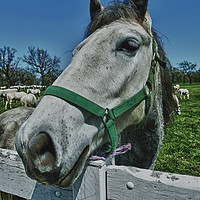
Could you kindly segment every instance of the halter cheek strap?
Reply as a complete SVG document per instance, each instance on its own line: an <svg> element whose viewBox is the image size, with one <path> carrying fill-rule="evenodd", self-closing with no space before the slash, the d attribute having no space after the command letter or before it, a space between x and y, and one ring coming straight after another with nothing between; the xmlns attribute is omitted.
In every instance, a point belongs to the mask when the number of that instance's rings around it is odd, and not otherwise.
<svg viewBox="0 0 200 200"><path fill-rule="evenodd" d="M153 50L154 52L154 57L152 61L152 64L149 76L145 87L144 87L132 97L111 109L105 108L104 108L84 97L72 91L62 87L53 85L48 87L45 92L44 95L51 95L62 99L66 101L76 105L82 108L99 117L103 120L104 116L108 116L106 118L105 126L108 132L111 144L111 148L107 151L107 153L111 153L116 149L117 145L117 134L115 125L114 120L121 115L127 111L132 108L136 108L143 100L146 100L145 111L145 117L140 124L140 126L145 123L148 117L150 112L151 100L151 94L148 94L146 90L146 85L151 91L152 89L152 85L154 81L154 78L156 63L159 62L157 52L155 46L155 41Z"/></svg>

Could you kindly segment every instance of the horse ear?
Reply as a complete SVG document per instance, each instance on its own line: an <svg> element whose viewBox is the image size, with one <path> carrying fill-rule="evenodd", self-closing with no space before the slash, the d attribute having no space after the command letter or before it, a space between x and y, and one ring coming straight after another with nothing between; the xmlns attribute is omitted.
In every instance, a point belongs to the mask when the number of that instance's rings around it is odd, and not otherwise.
<svg viewBox="0 0 200 200"><path fill-rule="evenodd" d="M90 15L92 20L98 11L99 13L102 9L103 11L103 7L100 1L101 0L90 0Z"/></svg>
<svg viewBox="0 0 200 200"><path fill-rule="evenodd" d="M136 6L137 13L139 18L143 21L145 17L146 12L148 7L148 0L130 0L131 4L131 5L134 9Z"/></svg>
<svg viewBox="0 0 200 200"><path fill-rule="evenodd" d="M148 11L148 0L129 0L131 4L131 7L135 9L136 7L136 12L139 18L140 18L150 31L151 33L152 21Z"/></svg>

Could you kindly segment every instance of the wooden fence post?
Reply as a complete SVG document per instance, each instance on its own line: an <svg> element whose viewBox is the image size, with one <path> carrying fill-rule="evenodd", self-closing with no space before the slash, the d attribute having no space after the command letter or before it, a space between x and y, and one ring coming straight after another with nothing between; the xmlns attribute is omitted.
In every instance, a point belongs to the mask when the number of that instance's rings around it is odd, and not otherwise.
<svg viewBox="0 0 200 200"><path fill-rule="evenodd" d="M106 163L102 161L92 161L94 162L90 162L85 171L83 176L77 180L73 186L72 185L74 196L74 200L80 200L84 199L91 200L105 200L106 198L106 172L107 166L106 168Z"/></svg>

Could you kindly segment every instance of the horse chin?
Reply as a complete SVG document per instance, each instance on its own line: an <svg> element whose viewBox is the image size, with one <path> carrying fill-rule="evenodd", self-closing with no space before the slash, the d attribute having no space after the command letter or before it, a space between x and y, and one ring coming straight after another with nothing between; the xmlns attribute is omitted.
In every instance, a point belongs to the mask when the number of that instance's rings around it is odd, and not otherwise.
<svg viewBox="0 0 200 200"><path fill-rule="evenodd" d="M67 173L64 173L65 169L64 167L64 163L59 167L51 172L48 172L42 173L36 168L33 160L28 156L27 155L26 162L27 163L24 163L27 175L32 179L34 179L43 184L44 185L53 185L66 188L67 187L71 186L77 179L82 172L85 166L86 161L89 155L89 152L90 148L88 145L83 151L76 162L75 163L72 167L71 169L67 170Z"/></svg>
<svg viewBox="0 0 200 200"><path fill-rule="evenodd" d="M89 149L90 149L88 145L83 151L74 165L70 171L65 175L64 176L61 181L60 180L58 184L55 185L62 187L68 187L72 185L77 179L83 171L85 166L86 161L89 155Z"/></svg>

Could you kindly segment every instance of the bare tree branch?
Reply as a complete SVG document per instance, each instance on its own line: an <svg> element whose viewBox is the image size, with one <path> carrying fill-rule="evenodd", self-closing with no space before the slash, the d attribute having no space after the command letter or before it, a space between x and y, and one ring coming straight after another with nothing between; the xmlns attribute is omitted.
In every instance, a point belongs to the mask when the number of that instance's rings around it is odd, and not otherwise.
<svg viewBox="0 0 200 200"><path fill-rule="evenodd" d="M11 80L13 69L17 67L20 61L20 60L18 57L17 60L14 60L15 56L15 54L17 51L16 49L4 46L3 48L0 48L0 70L3 75L4 78L5 76L5 80L7 83L7 87L11 87L10 86L12 82L12 78Z"/></svg>
<svg viewBox="0 0 200 200"><path fill-rule="evenodd" d="M27 63L31 68L32 72L40 74L40 76L42 84L44 84L45 80L45 78L49 72L53 71L55 69L59 69L60 67L60 58L57 58L56 55L53 59L48 53L47 50L45 50L37 48L31 46L29 47L28 48L28 55L24 55L23 58L23 62Z"/></svg>
<svg viewBox="0 0 200 200"><path fill-rule="evenodd" d="M185 76L189 76L188 77L190 81L190 85L192 82L192 73L197 70L196 69L197 64L193 64L193 63L186 61L182 61L184 62L179 63L179 67L181 70L184 76L184 83L185 81Z"/></svg>

